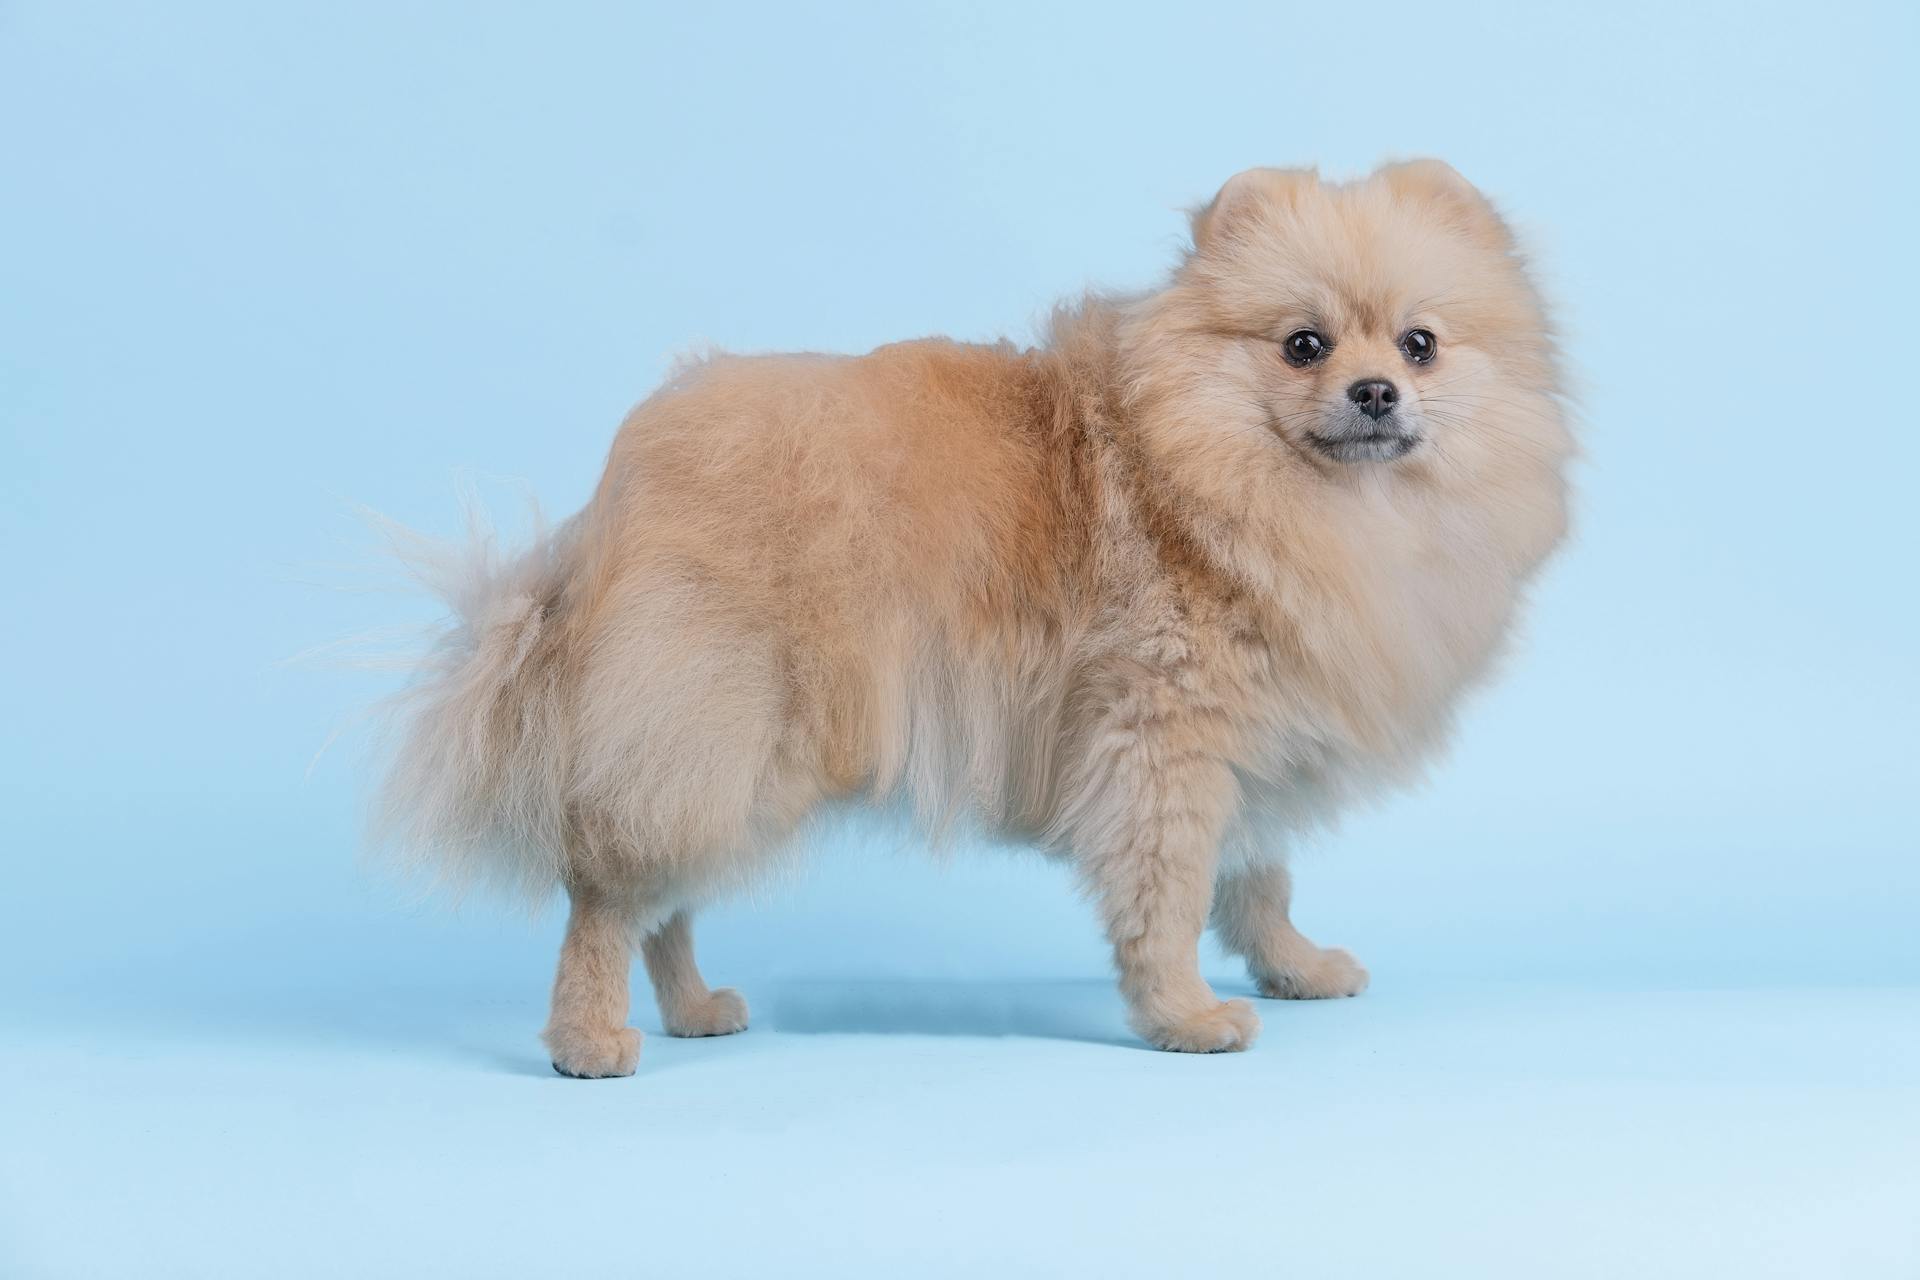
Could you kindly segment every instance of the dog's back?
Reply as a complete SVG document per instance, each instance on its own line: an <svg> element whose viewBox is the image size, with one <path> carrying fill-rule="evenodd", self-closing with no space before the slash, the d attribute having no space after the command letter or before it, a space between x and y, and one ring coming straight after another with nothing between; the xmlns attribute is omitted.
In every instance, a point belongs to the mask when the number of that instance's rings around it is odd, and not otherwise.
<svg viewBox="0 0 1920 1280"><path fill-rule="evenodd" d="M932 341L888 346L866 357L724 357L686 370L624 424L590 506L520 559L498 567L479 560L451 576L459 620L420 686L383 803L391 834L459 877L490 877L535 892L588 879L639 885L662 905L744 872L824 797L907 789L930 826L961 816L1032 830L1045 820L1047 768L1021 745L1050 739L1015 722L1060 714L1069 657L1090 605L1073 580L1075 539L1086 540L1088 494L1073 439L1056 421L1057 378L1033 353Z"/></svg>

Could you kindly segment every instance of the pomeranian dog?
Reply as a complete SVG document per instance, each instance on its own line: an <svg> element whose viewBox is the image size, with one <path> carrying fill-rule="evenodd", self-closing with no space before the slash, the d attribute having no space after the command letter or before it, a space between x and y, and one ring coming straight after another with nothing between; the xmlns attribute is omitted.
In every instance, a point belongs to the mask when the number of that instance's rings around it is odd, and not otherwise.
<svg viewBox="0 0 1920 1280"><path fill-rule="evenodd" d="M1190 1053L1246 1049L1260 1026L1251 1003L1219 999L1199 972L1196 947L1209 921L1267 998L1352 997L1369 977L1348 952L1315 946L1289 923L1288 838L1414 772L1444 738L1458 696L1486 673L1512 624L1522 588L1566 532L1571 439L1551 329L1507 226L1481 194L1446 164L1422 159L1338 185L1307 171L1256 169L1234 176L1192 220L1192 245L1163 289L1137 297L1093 296L1057 310L1042 347L913 340L860 355L719 356L681 368L623 423L591 503L513 562L469 555L437 582L459 617L416 684L379 813L390 837L456 877L500 879L534 894L564 886L572 904L544 1039L558 1072L582 1078L632 1074L642 1038L628 1023L630 953L638 945L671 1035L727 1035L749 1024L740 994L709 988L695 964L690 921L701 905L748 880L833 802L904 807L932 834L961 824L1034 845L1073 864L1103 919L1133 1029L1156 1047Z"/></svg>

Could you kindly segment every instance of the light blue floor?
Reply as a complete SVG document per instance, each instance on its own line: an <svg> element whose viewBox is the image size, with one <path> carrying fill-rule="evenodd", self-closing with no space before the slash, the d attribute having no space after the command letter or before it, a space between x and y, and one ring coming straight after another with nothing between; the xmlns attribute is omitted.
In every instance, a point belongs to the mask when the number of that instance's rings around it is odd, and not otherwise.
<svg viewBox="0 0 1920 1280"><path fill-rule="evenodd" d="M646 1004L635 1015L649 1034L636 1078L582 1083L552 1076L535 1040L550 926L498 925L512 963L459 980L431 962L379 975L383 934L332 978L287 962L304 942L298 918L251 938L231 971L179 954L65 991L22 988L0 1037L0 1274L12 1280L91 1277L1102 1275L1911 1277L1920 1273L1920 988L1657 989L1502 984L1385 971L1361 1000L1262 1005L1264 1038L1243 1056L1189 1057L1150 1052L1125 1034L1117 999L1104 980L874 981L764 977L747 983L754 1029L726 1040L672 1041Z"/></svg>

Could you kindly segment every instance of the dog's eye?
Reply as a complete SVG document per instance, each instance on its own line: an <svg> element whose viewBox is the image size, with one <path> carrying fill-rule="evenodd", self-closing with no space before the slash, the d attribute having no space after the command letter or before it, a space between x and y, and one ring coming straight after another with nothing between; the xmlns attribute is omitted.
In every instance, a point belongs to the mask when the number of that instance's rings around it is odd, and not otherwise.
<svg viewBox="0 0 1920 1280"><path fill-rule="evenodd" d="M1324 357L1329 348L1318 332L1303 329L1288 336L1282 345L1287 359L1296 366L1309 365Z"/></svg>
<svg viewBox="0 0 1920 1280"><path fill-rule="evenodd" d="M1407 357L1416 364L1428 363L1434 356L1437 350L1437 341L1432 333L1424 329L1413 329L1403 336L1400 345Z"/></svg>

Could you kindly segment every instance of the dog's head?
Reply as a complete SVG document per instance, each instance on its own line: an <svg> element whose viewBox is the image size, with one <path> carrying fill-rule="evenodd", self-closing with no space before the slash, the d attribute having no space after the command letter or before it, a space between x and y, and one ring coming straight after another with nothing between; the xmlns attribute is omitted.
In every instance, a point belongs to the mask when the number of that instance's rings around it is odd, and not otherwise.
<svg viewBox="0 0 1920 1280"><path fill-rule="evenodd" d="M1168 289L1142 300L1130 316L1125 335L1136 393L1158 411L1160 447L1214 454L1234 467L1286 466L1344 480L1385 468L1403 474L1473 473L1506 461L1539 461L1555 471L1571 449L1559 407L1559 383L1551 331L1507 226L1484 197L1452 168L1436 160L1391 164L1352 184L1325 183L1311 170L1253 169L1235 176L1193 219L1193 249Z"/></svg>

